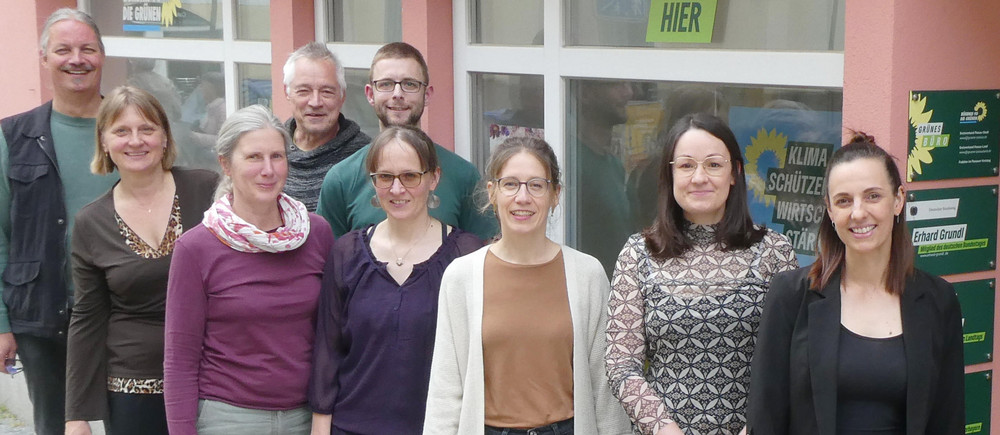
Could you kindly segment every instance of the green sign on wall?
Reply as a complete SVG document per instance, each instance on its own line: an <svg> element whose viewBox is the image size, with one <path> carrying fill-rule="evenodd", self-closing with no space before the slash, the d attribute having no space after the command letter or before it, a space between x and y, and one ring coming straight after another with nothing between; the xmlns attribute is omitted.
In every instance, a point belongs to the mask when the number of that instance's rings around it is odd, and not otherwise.
<svg viewBox="0 0 1000 435"><path fill-rule="evenodd" d="M715 18L718 0L693 0L685 1L663 0L651 0L646 37L646 42L710 43L712 39Z"/></svg>
<svg viewBox="0 0 1000 435"><path fill-rule="evenodd" d="M953 283L961 306L964 349L964 364L968 365L992 361L994 329L995 285L995 280L991 279Z"/></svg>
<svg viewBox="0 0 1000 435"><path fill-rule="evenodd" d="M962 91L914 91L910 92L909 111L907 173L907 181L918 181L991 176L997 175L1000 164L1000 90L966 90Z"/></svg>
<svg viewBox="0 0 1000 435"><path fill-rule="evenodd" d="M904 212L906 216L916 254L916 266L934 275L945 275L995 269L997 233L996 229L998 200L996 185L911 191Z"/></svg>
<svg viewBox="0 0 1000 435"><path fill-rule="evenodd" d="M991 383L992 371L988 371L969 373L965 374L965 402L966 406L965 413L965 434L977 434L986 435L990 434L991 388Z"/></svg>

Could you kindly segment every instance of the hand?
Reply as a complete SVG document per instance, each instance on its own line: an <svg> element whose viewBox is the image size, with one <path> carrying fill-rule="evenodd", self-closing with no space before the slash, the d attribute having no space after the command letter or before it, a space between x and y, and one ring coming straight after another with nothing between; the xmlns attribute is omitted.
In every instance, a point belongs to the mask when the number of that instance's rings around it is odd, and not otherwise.
<svg viewBox="0 0 1000 435"><path fill-rule="evenodd" d="M17 346L14 338L13 333L2 333L0 336L0 359L14 359L16 355ZM7 373L5 364L0 364L0 373Z"/></svg>
<svg viewBox="0 0 1000 435"><path fill-rule="evenodd" d="M331 433L332 419L332 415L313 413L312 425L311 430L311 435L328 435Z"/></svg>
<svg viewBox="0 0 1000 435"><path fill-rule="evenodd" d="M747 426L744 426L742 430L740 431L739 435L746 435L747 433Z"/></svg>
<svg viewBox="0 0 1000 435"><path fill-rule="evenodd" d="M89 424L87 421L79 420L74 420L65 422L65 435L91 435L91 429Z"/></svg>
<svg viewBox="0 0 1000 435"><path fill-rule="evenodd" d="M657 431L655 435L685 435L683 431L679 427L676 422L661 427L659 431Z"/></svg>

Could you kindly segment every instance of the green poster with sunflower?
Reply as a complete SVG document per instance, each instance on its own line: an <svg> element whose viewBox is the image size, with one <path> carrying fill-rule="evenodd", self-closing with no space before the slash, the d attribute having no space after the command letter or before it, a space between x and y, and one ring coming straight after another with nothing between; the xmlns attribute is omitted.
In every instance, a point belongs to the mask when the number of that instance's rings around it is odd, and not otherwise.
<svg viewBox="0 0 1000 435"><path fill-rule="evenodd" d="M908 132L907 181L919 181L994 176L998 174L998 163L1000 152L1000 90L963 90L959 91L910 91L908 116L909 120Z"/></svg>

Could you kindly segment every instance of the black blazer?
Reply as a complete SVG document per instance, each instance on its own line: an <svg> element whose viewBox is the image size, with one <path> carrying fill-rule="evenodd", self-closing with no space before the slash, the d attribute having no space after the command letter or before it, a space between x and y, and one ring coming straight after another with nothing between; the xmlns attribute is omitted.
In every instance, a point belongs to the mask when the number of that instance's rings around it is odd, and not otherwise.
<svg viewBox="0 0 1000 435"><path fill-rule="evenodd" d="M749 434L757 435L836 434L837 369L841 303L839 273L820 292L809 290L808 267L775 275L770 285L761 319L752 365L747 413ZM947 435L964 433L964 374L960 307L953 287L942 279L917 270L907 282L900 302L907 369L906 435Z"/></svg>

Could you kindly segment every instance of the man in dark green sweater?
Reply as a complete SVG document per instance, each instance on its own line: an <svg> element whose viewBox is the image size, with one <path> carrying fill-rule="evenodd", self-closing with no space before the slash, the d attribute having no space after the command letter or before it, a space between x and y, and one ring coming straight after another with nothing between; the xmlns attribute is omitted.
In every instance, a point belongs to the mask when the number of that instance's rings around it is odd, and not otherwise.
<svg viewBox="0 0 1000 435"><path fill-rule="evenodd" d="M434 93L430 84L426 64L420 52L409 44L397 42L388 44L379 49L374 57L365 91L368 101L373 107L382 127L397 125L419 126L424 107ZM328 220L337 237L349 231L380 222L386 218L384 211L371 205L371 199L375 193L364 165L370 146L366 146L350 157L333 166L323 181L317 212ZM431 215L442 222L476 234L485 241L498 233L498 224L492 212L482 212L473 197L480 179L479 171L468 161L441 146L435 145L442 172L441 180L434 194L440 198L440 204L429 211Z"/></svg>

